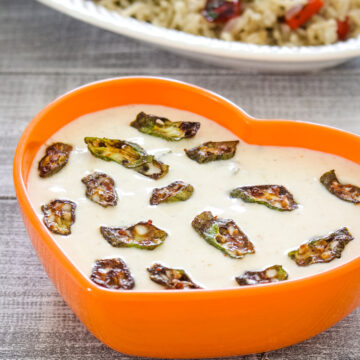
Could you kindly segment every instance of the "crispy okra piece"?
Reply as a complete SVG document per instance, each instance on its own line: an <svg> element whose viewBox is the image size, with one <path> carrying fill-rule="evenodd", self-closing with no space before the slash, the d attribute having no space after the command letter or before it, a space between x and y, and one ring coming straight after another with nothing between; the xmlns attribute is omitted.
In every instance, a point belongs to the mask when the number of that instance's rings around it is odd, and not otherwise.
<svg viewBox="0 0 360 360"><path fill-rule="evenodd" d="M108 175L104 173L96 172L85 177L81 180L86 186L86 195L89 199L98 204L104 207L117 205L117 194L115 188L115 183L113 179Z"/></svg>
<svg viewBox="0 0 360 360"><path fill-rule="evenodd" d="M100 231L103 237L108 241L111 246L116 247L133 247L137 248L142 249L152 250L159 246L164 242L168 235L166 232L160 229L153 225L151 220L145 222L140 222L134 225L127 228L125 227L118 227L114 228L110 227L100 227Z"/></svg>
<svg viewBox="0 0 360 360"><path fill-rule="evenodd" d="M135 119L130 125L140 131L140 132L162 138L169 141L177 141L181 140L185 138L190 138L195 136L200 127L200 122L184 122L182 121L174 122L166 118L140 112Z"/></svg>
<svg viewBox="0 0 360 360"><path fill-rule="evenodd" d="M234 221L230 219L221 219L216 216L214 217L210 211L204 211L193 219L192 225L195 230L204 239L211 245L217 248L230 257L240 259L245 256L243 255L255 253L254 246L248 238L245 233L241 231Z"/></svg>
<svg viewBox="0 0 360 360"><path fill-rule="evenodd" d="M148 155L144 149L136 143L121 140L92 137L86 137L84 140L88 147L88 148L92 155L106 161L113 161L124 166L124 167L135 170L143 175L156 180L168 174L169 166L161 162L156 160L154 156Z"/></svg>
<svg viewBox="0 0 360 360"><path fill-rule="evenodd" d="M155 188L152 193L150 200L150 205L157 205L164 202L168 203L180 201L185 201L191 197L193 193L194 189L192 185L185 183L182 181L176 181L163 188Z"/></svg>
<svg viewBox="0 0 360 360"><path fill-rule="evenodd" d="M105 259L97 260L94 265L92 271L91 277L90 277L93 282L100 286L110 289L120 290L121 289L126 290L130 290L134 288L135 284L134 278L132 276L129 269L126 264L122 259L118 258L111 259Z"/></svg>
<svg viewBox="0 0 360 360"><path fill-rule="evenodd" d="M335 170L331 170L321 176L320 181L325 187L327 190L342 200L356 204L360 204L360 187L354 185L348 184L341 184L338 179L336 175Z"/></svg>
<svg viewBox="0 0 360 360"><path fill-rule="evenodd" d="M39 161L38 168L39 172L39 176L44 178L49 177L55 174L61 170L67 164L69 159L70 153L73 149L71 145L59 142L54 143L46 148L44 157Z"/></svg>
<svg viewBox="0 0 360 360"><path fill-rule="evenodd" d="M201 287L194 283L184 270L180 269L175 269L166 267L160 264L156 263L151 266L151 267L147 269L150 274L150 279L156 283L161 285L168 289L174 290L187 289L201 289Z"/></svg>
<svg viewBox="0 0 360 360"><path fill-rule="evenodd" d="M241 198L244 202L262 204L266 206L271 209L282 211L290 211L295 210L298 206L294 199L292 194L283 186L277 185L260 185L256 186L249 186L239 187L231 191L230 196L233 198Z"/></svg>
<svg viewBox="0 0 360 360"><path fill-rule="evenodd" d="M127 168L135 168L147 163L149 160L149 156L146 152L142 147L135 143L121 140L104 138L90 137L85 137L84 141L87 144L88 148L92 155L106 161L113 161L118 163L122 165Z"/></svg>
<svg viewBox="0 0 360 360"><path fill-rule="evenodd" d="M288 274L284 268L280 265L275 265L270 267L269 267L262 271L247 271L241 276L235 278L236 282L241 286L261 284L276 282L283 281L288 279Z"/></svg>
<svg viewBox="0 0 360 360"><path fill-rule="evenodd" d="M154 156L150 156L148 162L136 168L134 168L134 170L143 175L151 178L155 180L157 180L163 177L168 173L169 169L169 165L167 165L162 162L155 159Z"/></svg>
<svg viewBox="0 0 360 360"><path fill-rule="evenodd" d="M44 215L43 221L47 228L52 232L56 234L63 235L67 235L71 234L71 227L75 221L75 214L76 204L69 200L54 200L49 203L40 207Z"/></svg>
<svg viewBox="0 0 360 360"><path fill-rule="evenodd" d="M330 262L336 258L341 258L342 252L347 244L354 239L347 228L345 227L332 233L325 237L318 237L311 240L305 244L301 245L298 250L295 250L288 253L289 257L296 262L297 265L302 266L306 266L317 263L326 263Z"/></svg>
<svg viewBox="0 0 360 360"><path fill-rule="evenodd" d="M185 149L186 155L191 159L201 164L206 163L213 161L220 160L227 160L232 158L235 154L237 145L238 145L239 141L232 141L214 142L210 141L188 150L189 149Z"/></svg>

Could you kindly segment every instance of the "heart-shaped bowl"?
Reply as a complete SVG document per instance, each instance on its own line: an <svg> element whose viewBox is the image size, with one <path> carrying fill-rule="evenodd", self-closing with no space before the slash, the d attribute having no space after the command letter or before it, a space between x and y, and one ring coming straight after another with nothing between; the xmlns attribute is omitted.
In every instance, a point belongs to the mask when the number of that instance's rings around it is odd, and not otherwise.
<svg viewBox="0 0 360 360"><path fill-rule="evenodd" d="M334 269L305 278L278 283L223 290L207 290L142 292L116 291L100 288L83 275L57 245L37 215L28 197L27 180L33 160L40 147L60 128L84 114L122 105L135 104L156 104L189 111L211 119L228 129L249 144L300 147L335 154L360 164L360 137L337 129L304 122L254 119L232 103L218 95L198 87L168 79L145 77L130 77L101 81L81 87L57 99L42 110L29 124L18 143L14 161L14 183L25 225L36 252L48 275L66 302L78 317L95 336L113 349L128 354L140 356L175 358L196 358L230 356L269 351L296 343L318 334L333 325L355 309L360 303L360 257Z"/></svg>

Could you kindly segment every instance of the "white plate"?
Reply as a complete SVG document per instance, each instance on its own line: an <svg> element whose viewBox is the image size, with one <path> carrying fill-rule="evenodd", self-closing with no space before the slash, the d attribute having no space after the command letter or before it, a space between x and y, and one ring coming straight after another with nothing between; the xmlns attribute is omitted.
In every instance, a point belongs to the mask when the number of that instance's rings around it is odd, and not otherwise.
<svg viewBox="0 0 360 360"><path fill-rule="evenodd" d="M131 18L124 17L113 11L108 10L88 0L37 0L42 3L73 17L96 26L136 39L159 46L168 50L190 57L199 59L203 61L244 69L279 72L293 72L314 71L324 68L331 67L351 59L360 55L360 37L331 45L323 46L283 47L247 44L238 42L230 42L193 35L173 30L157 27L147 23L143 23Z"/></svg>

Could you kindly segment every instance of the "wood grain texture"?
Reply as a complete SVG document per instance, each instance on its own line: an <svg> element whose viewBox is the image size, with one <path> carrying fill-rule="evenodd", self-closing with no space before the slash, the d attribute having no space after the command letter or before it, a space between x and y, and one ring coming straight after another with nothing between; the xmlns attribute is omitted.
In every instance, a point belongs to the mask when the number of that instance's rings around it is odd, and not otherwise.
<svg viewBox="0 0 360 360"><path fill-rule="evenodd" d="M0 345L0 359L129 359L124 355L114 352L94 338L76 318L57 293L41 267L26 235L16 202L11 176L13 154L21 133L33 116L54 98L75 87L93 81L109 77L135 75L152 75L169 77L193 83L210 89L227 97L256 117L267 118L297 119L336 126L349 131L360 133L360 59L321 73L298 75L253 74L214 66L183 58L82 23L53 11L31 0L0 0L0 211ZM246 360L336 360L360 359L360 313L358 309L334 327L312 339L292 347L265 354L254 355L240 358Z"/></svg>

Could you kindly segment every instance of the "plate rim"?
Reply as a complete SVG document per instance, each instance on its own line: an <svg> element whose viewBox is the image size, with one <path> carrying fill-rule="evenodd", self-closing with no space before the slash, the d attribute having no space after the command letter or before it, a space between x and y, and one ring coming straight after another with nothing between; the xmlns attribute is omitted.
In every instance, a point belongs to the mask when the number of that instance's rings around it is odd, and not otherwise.
<svg viewBox="0 0 360 360"><path fill-rule="evenodd" d="M302 63L340 61L360 56L360 35L345 42L339 42L332 45L288 47L249 44L240 42L231 42L189 34L184 32L160 27L131 18L124 17L115 11L109 10L89 0L36 0L41 3L77 19L104 29L132 38L179 52L184 51L199 55L213 56L218 59L249 60L266 63L270 62L283 63Z"/></svg>

